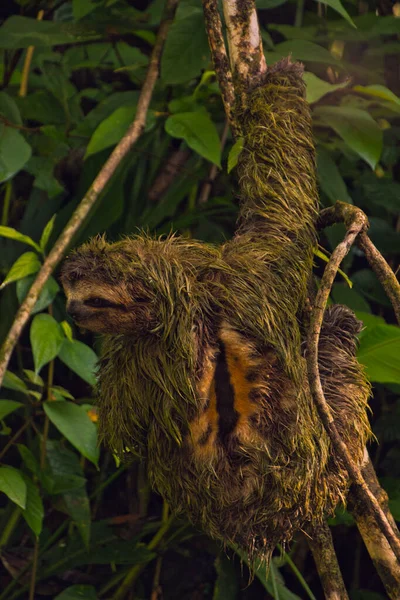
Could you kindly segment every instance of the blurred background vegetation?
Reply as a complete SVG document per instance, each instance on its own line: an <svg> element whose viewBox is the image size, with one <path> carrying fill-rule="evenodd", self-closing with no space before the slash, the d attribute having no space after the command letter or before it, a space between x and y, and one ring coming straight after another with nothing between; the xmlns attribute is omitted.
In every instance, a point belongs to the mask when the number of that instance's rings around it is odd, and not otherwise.
<svg viewBox="0 0 400 600"><path fill-rule="evenodd" d="M231 550L228 560L218 545L180 519L169 518L169 508L148 488L145 464L117 465L111 453L98 447L94 393L97 339L75 328L65 312L65 301L55 274L46 285L14 353L0 396L0 600L56 598L60 600L111 598L128 572L135 584L130 597L154 600L182 598L224 600L322 598L322 590L305 538L300 534L287 550L278 549L268 576L261 568L251 580L245 563ZM163 9L163 0L2 0L0 11L0 273L0 341L5 338L17 310L48 251L135 114L136 104ZM338 199L359 205L370 217L372 240L395 269L400 251L400 3L360 0L256 0L268 65L289 54L305 63L308 100L312 105L322 206L329 206ZM161 71L143 135L99 199L72 246L104 231L111 241L143 227L159 235L172 230L217 244L233 234L238 203L227 170L234 158L219 91L211 65L200 0L181 0L162 58ZM349 305L365 323L358 354L374 386L371 420L377 440L369 449L382 484L388 492L393 515L400 520L400 338L387 297L359 250L353 248L333 289L332 301ZM342 508L331 522L338 557L352 600L378 600L386 596L350 516ZM344 230L339 225L325 232L315 258L317 277Z"/></svg>

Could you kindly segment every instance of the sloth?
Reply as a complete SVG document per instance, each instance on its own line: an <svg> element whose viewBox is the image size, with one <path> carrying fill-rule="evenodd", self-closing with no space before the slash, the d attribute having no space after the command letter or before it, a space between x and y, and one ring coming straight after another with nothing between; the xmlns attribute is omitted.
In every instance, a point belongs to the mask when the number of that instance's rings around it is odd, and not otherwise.
<svg viewBox="0 0 400 600"><path fill-rule="evenodd" d="M316 239L315 226L318 204L310 113L305 100L301 66L284 60L268 71L263 85L253 90L241 117L246 133L238 167L241 207L237 231L233 238L219 247L175 235L157 239L143 233L112 243L98 236L74 252L64 262L61 277L67 299L67 310L79 326L104 335L98 373L99 434L102 441L124 459L136 454L147 461L150 482L176 512L183 512L196 525L218 540L241 547L252 557L269 558L277 542L288 543L296 531L318 523L346 498L350 480L320 421L310 395L304 353L308 290ZM347 307L336 305L326 309L319 345L319 367L324 392L343 440L360 465L370 432L366 411L370 388L355 355L361 324Z"/></svg>

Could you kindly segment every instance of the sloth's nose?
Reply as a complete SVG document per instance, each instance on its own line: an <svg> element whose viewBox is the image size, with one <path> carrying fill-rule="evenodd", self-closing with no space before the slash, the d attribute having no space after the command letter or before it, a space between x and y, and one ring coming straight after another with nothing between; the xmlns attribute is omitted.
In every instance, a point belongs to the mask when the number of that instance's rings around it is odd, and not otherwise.
<svg viewBox="0 0 400 600"><path fill-rule="evenodd" d="M69 315L75 320L77 320L81 314L82 313L82 309L81 304L77 301L73 300L68 302L66 308Z"/></svg>

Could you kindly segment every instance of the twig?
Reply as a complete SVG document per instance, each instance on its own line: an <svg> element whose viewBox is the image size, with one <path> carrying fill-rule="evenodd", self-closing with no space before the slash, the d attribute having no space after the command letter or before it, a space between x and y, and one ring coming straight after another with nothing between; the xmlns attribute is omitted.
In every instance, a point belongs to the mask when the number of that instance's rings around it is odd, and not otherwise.
<svg viewBox="0 0 400 600"><path fill-rule="evenodd" d="M233 75L233 81L236 93L240 95L243 107L245 104L245 98L251 90L260 83L267 70L258 23L256 8L254 0L223 0L223 8L227 31L230 62Z"/></svg>
<svg viewBox="0 0 400 600"><path fill-rule="evenodd" d="M386 537L396 557L400 562L400 543L377 500L368 487L363 477L359 466L355 464L346 445L341 438L338 431L333 417L324 395L319 374L318 359L318 345L321 327L325 308L336 273L343 259L349 251L358 234L366 229L368 224L366 216L358 209L340 202L341 210L347 230L344 240L337 246L332 255L323 275L320 286L311 315L307 346L307 362L308 374L311 392L319 414L333 446L337 454L343 462L355 487L364 505L364 509L376 522Z"/></svg>
<svg viewBox="0 0 400 600"><path fill-rule="evenodd" d="M44 285L62 257L72 238L78 230L99 196L113 175L123 159L142 133L153 91L159 72L159 65L163 46L179 0L167 0L164 16L158 32L156 42L150 57L149 65L145 81L139 97L135 119L104 165L75 211L47 257L18 312L0 353L0 386L15 344L25 325Z"/></svg>
<svg viewBox="0 0 400 600"><path fill-rule="evenodd" d="M218 8L218 4L217 0L203 0L203 7L207 34L215 70L221 93L226 115L235 137L240 136L240 126L236 123L234 114L235 110L235 92L232 80L232 74L229 66L229 62L225 46L221 20Z"/></svg>
<svg viewBox="0 0 400 600"><path fill-rule="evenodd" d="M22 72L22 76L20 85L19 94L20 97L25 97L27 94L30 68L32 60L35 47L30 45L27 50L24 63ZM40 21L43 19L44 14L44 10L39 10L37 16L37 20Z"/></svg>
<svg viewBox="0 0 400 600"><path fill-rule="evenodd" d="M181 172L184 165L187 161L191 154L191 151L186 147L181 147L167 158L148 192L148 197L151 202L154 203L163 196L164 192L168 189L175 179Z"/></svg>
<svg viewBox="0 0 400 600"><path fill-rule="evenodd" d="M391 302L397 319L400 325L400 285L392 269L374 245L367 235L365 231L361 231L359 235L356 239L356 243L360 249L364 252L368 261L386 292ZM335 206L322 210L319 216L316 228L321 229L339 222L344 222L346 227L356 215L364 215L363 211L357 207L341 202L336 202Z"/></svg>
<svg viewBox="0 0 400 600"><path fill-rule="evenodd" d="M367 235L363 231L357 239L357 245L364 253L369 263L377 276L378 279L384 288L392 304L398 322L400 325L400 284L391 268L374 245Z"/></svg>
<svg viewBox="0 0 400 600"><path fill-rule="evenodd" d="M348 596L337 559L330 530L325 522L320 525L307 528L308 535L307 540L314 558L326 600L348 600Z"/></svg>
<svg viewBox="0 0 400 600"><path fill-rule="evenodd" d="M35 598L36 577L37 571L38 556L39 548L39 539L37 538L36 537L35 541L33 558L31 576L29 592L29 600L34 600Z"/></svg>
<svg viewBox="0 0 400 600"><path fill-rule="evenodd" d="M357 493L357 489L352 486L349 491L348 498L348 509L355 519L360 533L371 558L388 595L393 600L397 600L400 596L400 570L398 561L387 540L380 528L370 514L365 511L364 507L364 503ZM381 487L376 476L375 472L367 451L365 451L365 455L364 462L362 466L362 473L365 480L370 489L375 496L393 529L394 533L399 537L398 529L389 509L388 502L388 497L386 493Z"/></svg>
<svg viewBox="0 0 400 600"><path fill-rule="evenodd" d="M1 461L3 457L16 440L17 440L26 428L30 425L31 425L31 419L28 419L15 434L7 443L3 449L0 454L0 461Z"/></svg>
<svg viewBox="0 0 400 600"><path fill-rule="evenodd" d="M204 183L201 190L198 201L199 205L205 204L207 201L212 189L213 183L218 173L218 167L214 163L211 167L208 178ZM226 121L224 127L221 137L220 147L222 152L225 145L227 139L229 128L228 120Z"/></svg>

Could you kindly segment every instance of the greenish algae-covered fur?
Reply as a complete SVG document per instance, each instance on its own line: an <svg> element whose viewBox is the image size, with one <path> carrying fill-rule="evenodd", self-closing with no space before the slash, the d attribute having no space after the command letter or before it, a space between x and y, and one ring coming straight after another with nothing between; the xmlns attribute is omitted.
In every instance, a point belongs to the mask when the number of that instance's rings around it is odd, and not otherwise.
<svg viewBox="0 0 400 600"><path fill-rule="evenodd" d="M220 248L181 237L155 239L143 234L110 245L101 237L87 243L65 261L62 277L71 311L82 325L104 333L98 388L101 439L123 459L133 453L146 458L151 482L176 511L180 511L215 538L241 546L251 555L268 557L277 542L289 542L296 530L321 521L347 495L348 475L334 451L314 408L308 387L302 341L304 334L302 322L316 241L317 195L310 112L305 100L301 66L284 60L269 71L263 86L253 91L241 119L246 136L238 167L241 208L237 234ZM327 310L320 338L319 360L322 383L339 430L354 459L360 463L370 431L366 414L369 386L355 356L359 323L349 309L336 305Z"/></svg>

